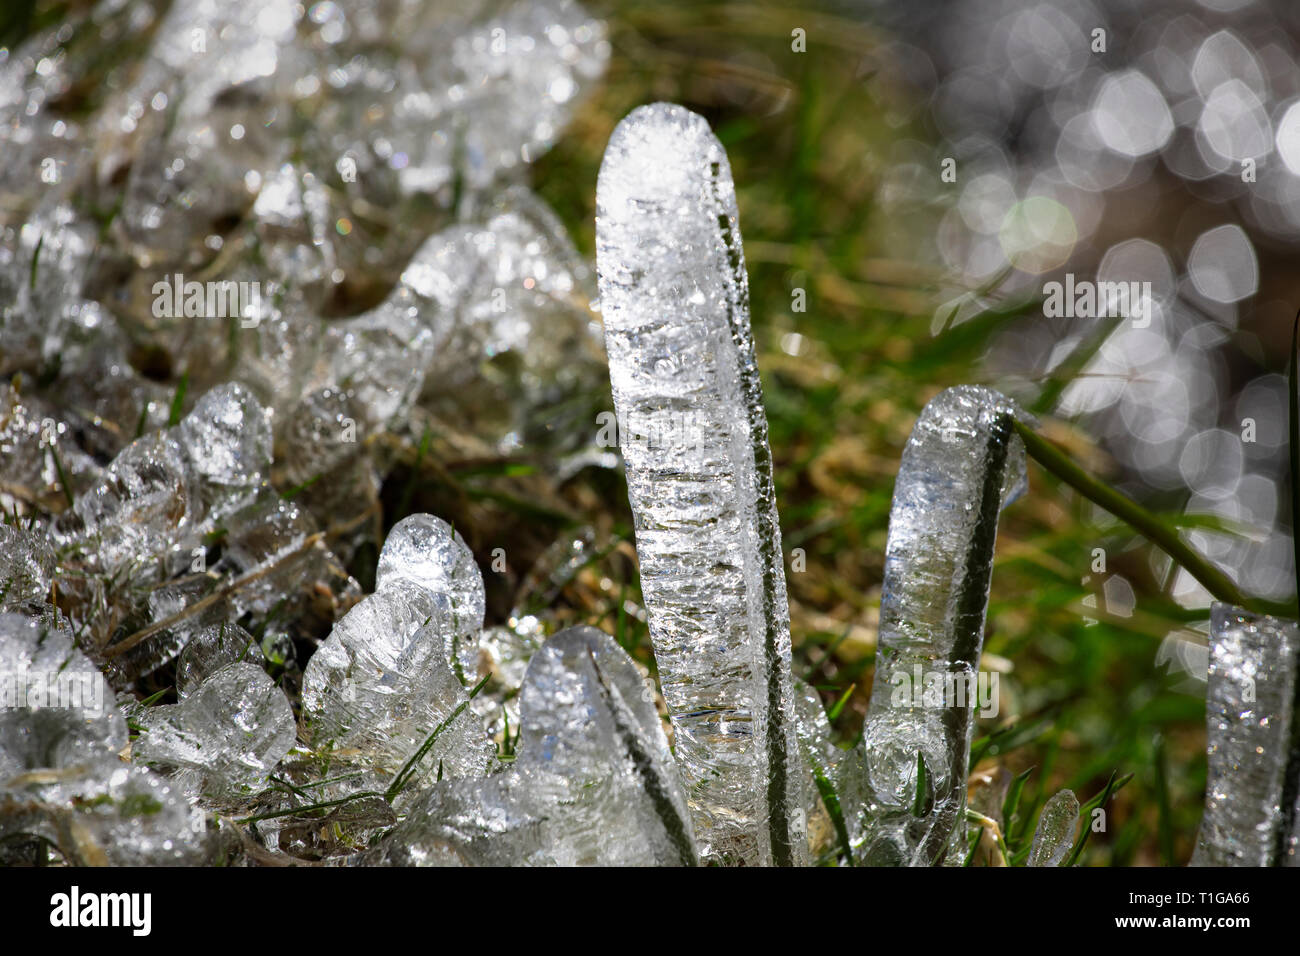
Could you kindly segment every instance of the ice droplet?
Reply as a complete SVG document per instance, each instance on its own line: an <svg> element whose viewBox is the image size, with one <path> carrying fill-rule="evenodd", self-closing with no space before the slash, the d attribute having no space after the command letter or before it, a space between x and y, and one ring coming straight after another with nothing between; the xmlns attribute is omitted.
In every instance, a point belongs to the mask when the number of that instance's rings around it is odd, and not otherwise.
<svg viewBox="0 0 1300 956"><path fill-rule="evenodd" d="M295 501L286 501L271 490L263 488L252 504L225 519L224 553L216 569L234 577L257 577L230 597L235 613L251 612L261 617L278 608L288 619L311 617L315 600L325 598L326 624L333 620L334 604L347 608L362 592L323 541L317 526Z"/></svg>
<svg viewBox="0 0 1300 956"><path fill-rule="evenodd" d="M1300 756L1294 735L1297 656L1300 652L1300 626L1295 622L1254 613L1218 602L1212 606L1207 694L1207 746L1208 762L1204 813L1191 863L1195 866L1249 866L1296 865L1296 774L1300 772Z"/></svg>
<svg viewBox="0 0 1300 956"><path fill-rule="evenodd" d="M806 862L802 784L791 684L789 618L766 420L749 322L747 282L733 184L725 152L704 119L681 107L662 103L636 109L619 124L607 147L597 186L597 264L605 337L650 631L701 849L706 858L760 864Z"/></svg>
<svg viewBox="0 0 1300 956"><path fill-rule="evenodd" d="M330 385L304 394L285 417L284 437L287 447L282 463L286 480L292 488L321 480L361 452L357 432L367 422L360 406L351 392Z"/></svg>
<svg viewBox="0 0 1300 956"><path fill-rule="evenodd" d="M867 854L869 860L938 864L962 834L972 719L998 519L1000 509L1026 487L1024 447L1011 426L1018 409L1001 394L981 387L961 386L941 392L924 409L903 452L893 497L885 562L878 649L871 704L864 730L864 744L872 788L881 808ZM932 794L918 794L920 759Z"/></svg>
<svg viewBox="0 0 1300 956"><path fill-rule="evenodd" d="M271 461L270 434L266 411L245 387L231 382L208 391L177 426L136 439L115 457L98 484L76 497L72 512L60 521L68 533L98 546L93 555L101 570L111 573L133 563L140 564L178 545L192 544L204 521L220 519L253 500Z"/></svg>
<svg viewBox="0 0 1300 956"><path fill-rule="evenodd" d="M1071 790L1061 790L1048 800L1042 808L1027 862L1027 866L1044 867L1054 867L1063 865L1073 847L1080 811L1078 800Z"/></svg>

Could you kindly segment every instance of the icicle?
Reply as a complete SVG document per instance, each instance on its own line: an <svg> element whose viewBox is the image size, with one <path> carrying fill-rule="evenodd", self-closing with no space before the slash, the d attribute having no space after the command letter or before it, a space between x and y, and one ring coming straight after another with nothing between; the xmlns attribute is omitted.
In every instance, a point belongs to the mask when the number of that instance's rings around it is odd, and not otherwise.
<svg viewBox="0 0 1300 956"><path fill-rule="evenodd" d="M789 618L767 428L749 323L747 283L732 180L725 152L702 118L676 105L657 104L636 109L618 125L607 147L597 186L597 264L606 342L649 625L702 851L708 859L797 865L806 859L802 790L790 670Z"/></svg>

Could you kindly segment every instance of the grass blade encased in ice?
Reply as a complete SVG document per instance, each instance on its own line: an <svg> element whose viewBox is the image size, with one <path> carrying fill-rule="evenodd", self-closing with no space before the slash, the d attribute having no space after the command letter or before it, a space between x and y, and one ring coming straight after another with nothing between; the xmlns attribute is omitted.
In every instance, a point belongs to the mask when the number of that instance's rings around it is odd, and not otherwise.
<svg viewBox="0 0 1300 956"><path fill-rule="evenodd" d="M597 262L611 380L635 526L642 585L664 695L675 727L677 755L690 796L697 838L706 859L752 863L801 864L807 857L790 669L789 618L765 414L749 322L748 291L734 192L725 151L702 118L680 107L659 103L633 111L613 133L601 168L597 192Z"/></svg>

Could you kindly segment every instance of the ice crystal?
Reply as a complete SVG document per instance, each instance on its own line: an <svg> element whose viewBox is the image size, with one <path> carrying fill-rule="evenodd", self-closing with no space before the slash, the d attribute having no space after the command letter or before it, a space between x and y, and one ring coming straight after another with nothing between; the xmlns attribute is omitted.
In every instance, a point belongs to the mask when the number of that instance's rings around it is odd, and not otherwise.
<svg viewBox="0 0 1300 956"><path fill-rule="evenodd" d="M610 372L651 636L702 853L709 859L796 865L806 859L804 799L791 684L789 618L767 427L748 316L748 289L733 186L725 151L702 118L678 106L658 104L637 109L621 122L608 144L597 185L597 264Z"/></svg>

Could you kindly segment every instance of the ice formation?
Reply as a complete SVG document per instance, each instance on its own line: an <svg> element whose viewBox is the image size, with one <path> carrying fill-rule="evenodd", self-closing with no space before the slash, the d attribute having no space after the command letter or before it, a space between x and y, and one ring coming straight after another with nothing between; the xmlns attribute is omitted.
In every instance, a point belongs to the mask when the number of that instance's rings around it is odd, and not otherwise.
<svg viewBox="0 0 1300 956"><path fill-rule="evenodd" d="M1069 790L1061 790L1048 800L1042 808L1026 865L1035 867L1062 866L1067 860L1074 844L1080 809L1076 796Z"/></svg>
<svg viewBox="0 0 1300 956"><path fill-rule="evenodd" d="M205 537L228 524L255 501L266 485L271 459L271 435L267 411L242 384L230 383L209 390L176 426L138 438L116 456L95 484L86 489L56 521L53 534L78 572L58 581L72 600L63 602L74 621L89 625L98 654L119 686L172 660L196 630L213 622L187 610L215 590L215 576L207 573ZM133 591L150 585L145 603L156 626L115 642L96 617L104 604L132 600ZM159 584L158 577L183 570L191 572Z"/></svg>
<svg viewBox="0 0 1300 956"><path fill-rule="evenodd" d="M29 602L42 603L52 584L56 558L44 529L18 525L0 524L0 609Z"/></svg>
<svg viewBox="0 0 1300 956"><path fill-rule="evenodd" d="M528 602L546 603L587 552L570 538L538 563L507 622L484 631L485 590L471 551L445 521L418 513L396 524L379 554L374 593L365 597L345 569L378 510L387 430L447 428L463 446L507 455L526 445L592 462L576 444L602 395L591 274L558 220L516 175L552 143L609 57L603 26L574 2L302 5L282 0L178 0L169 4L100 4L26 40L0 66L0 474L0 861L141 864L217 862L222 842L206 811L240 807L265 850L390 863L668 864L849 862L951 863L962 842L972 713L998 512L1024 485L1023 452L1010 427L1016 407L987 388L951 388L927 406L903 456L890 523L875 686L862 749L837 748L817 692L793 679L781 544L733 183L725 152L700 116L663 103L633 111L612 136L597 187L600 308L652 639L677 747L672 755L646 674L608 634L579 627L551 636ZM1300 810L1296 624L1216 605L1211 626L1208 794L1195 863L1294 863ZM264 285L229 315L166 314L153 283L177 273ZM1044 806L1028 863L1062 865L1073 845L1079 802L1064 790ZM175 704L143 703L158 670L175 659ZM1006 774L977 795L974 809L999 825ZM333 627L302 672L293 655ZM128 52L120 66L104 67L105 42ZM290 704L301 680L303 741Z"/></svg>
<svg viewBox="0 0 1300 956"><path fill-rule="evenodd" d="M258 488L266 481L271 461L271 433L266 411L244 386L230 382L208 391L176 426L135 439L114 458L98 483L77 497L71 510L63 515L60 531L67 543L82 547L100 569L112 573L195 537L251 501Z"/></svg>
<svg viewBox="0 0 1300 956"><path fill-rule="evenodd" d="M379 557L376 592L350 609L307 664L303 684L303 709L311 724L313 746L354 753L365 766L384 775L394 776L429 736L468 700L469 687L476 683L478 642L484 614L484 582L468 548L447 523L428 514L404 517L390 532ZM474 720L456 719L439 735L415 781L483 774L491 755L490 743Z"/></svg>
<svg viewBox="0 0 1300 956"><path fill-rule="evenodd" d="M34 843L38 838L57 848L64 861L76 866L160 866L211 863L218 845L208 830L203 813L163 777L142 766L127 764L114 757L102 757L65 768L34 770L0 781L0 845L4 863L24 862L29 865L43 861L44 849ZM32 855L23 858L24 849Z"/></svg>
<svg viewBox="0 0 1300 956"><path fill-rule="evenodd" d="M834 743L829 720L816 690L801 680L796 680L797 730L808 774L805 788L810 832L810 847L820 849L831 848L843 862L853 863L865 837L870 798L862 752L859 748L843 749ZM820 815L825 817L825 837L818 840L814 824Z"/></svg>
<svg viewBox="0 0 1300 956"><path fill-rule="evenodd" d="M1207 702L1207 740L1208 762L1205 808L1192 863L1201 866L1246 866L1297 865L1297 776L1300 772L1300 749L1296 736L1297 657L1300 653L1300 624L1217 603L1212 607Z"/></svg>
<svg viewBox="0 0 1300 956"><path fill-rule="evenodd" d="M519 182L522 172L552 144L609 60L604 25L571 0L526 3L300 5L279 0L178 0L167 5L143 4L131 16L109 3L32 36L0 64L0 140L11 163L0 175L0 307L5 335L0 374L27 373L100 448L113 455L133 438L164 426L173 389L156 374L189 374L197 392L234 376L245 380L263 404L285 413L307 392L334 387L354 394L366 421L383 425L432 381L427 399L460 428L481 418L503 443L548 437L537 408L600 381L584 267L551 214ZM373 283L390 283L403 262L420 272L419 246L462 248L462 232L471 240L480 264L456 263L448 274L451 297L434 304L402 286L380 307L339 322L339 300L375 301ZM173 278L258 286L230 315L159 307L156 280ZM94 90L72 121L59 102L73 88ZM106 78L105 42L123 52L123 63ZM113 211L111 231L86 209ZM81 463L59 448L70 475ZM93 254L113 262L96 276ZM117 318L129 315L129 336Z"/></svg>
<svg viewBox="0 0 1300 956"><path fill-rule="evenodd" d="M304 793L342 800L410 771L392 802L359 799L354 817L387 822L433 781L484 775L494 751L481 714L467 709L481 670L494 672L502 713L545 629L533 616L483 637L484 591L471 554L443 522L419 514L398 524L380 558L375 594L365 597L344 566L368 536L390 448L434 430L470 454L572 453L603 398L604 379L593 275L556 218L523 184L525 168L554 142L610 57L603 24L571 0L454 4L296 4L273 0L179 0L69 11L67 23L39 29L0 62L0 388L0 607L22 616L4 621L5 678L30 659L27 629L51 633L39 653L65 653L108 704L101 717L47 708L5 711L41 732L6 727L0 788L9 776L24 810L0 826L35 827L73 862L201 862L208 843L169 823L152 832L127 820L145 790L158 795L159 821L189 825L206 810L246 803L260 815L296 806ZM227 314L156 292L174 280L261 286ZM79 793L99 802L90 844L55 832ZM310 816L262 820L257 838L302 849ZM309 741L298 746L290 704L301 683ZM176 704L141 703L164 690L174 660ZM295 655L334 628L303 674ZM437 727L437 739L415 768L404 765ZM140 733L129 747L122 711ZM88 759L75 781L65 762Z"/></svg>
<svg viewBox="0 0 1300 956"><path fill-rule="evenodd" d="M415 514L402 519L390 531L380 552L376 574L376 586L379 591L405 582L432 595L445 622L441 630L447 660L463 685L475 683L478 668L478 637L484 623L485 599L483 579L470 551L458 534L443 520L427 514Z"/></svg>
<svg viewBox="0 0 1300 956"><path fill-rule="evenodd" d="M200 686L209 676L229 664L250 663L262 667L267 663L258 639L237 624L224 622L201 629L192 636L177 659L176 688L178 697L183 699Z"/></svg>
<svg viewBox="0 0 1300 956"><path fill-rule="evenodd" d="M263 670L254 663L238 662L224 666L207 677L178 704L147 707L139 718L142 732L132 745L134 759L181 772L184 785L193 792L217 799L233 799L249 796L265 786L268 776L293 745L297 728L288 698Z"/></svg>
<svg viewBox="0 0 1300 956"><path fill-rule="evenodd" d="M116 754L127 746L127 728L113 694L99 669L75 647L71 633L44 620L10 612L0 614L0 741L0 783L22 772L53 768L64 768Z"/></svg>
<svg viewBox="0 0 1300 956"><path fill-rule="evenodd" d="M117 755L128 747L127 726L105 677L75 646L70 634L46 621L8 613L0 616L0 759L0 863L41 863L46 856L41 840L57 848L64 861L82 865L120 865L196 863L208 858L209 848L203 815L156 773L124 763Z"/></svg>
<svg viewBox="0 0 1300 956"><path fill-rule="evenodd" d="M522 690L522 722L517 756L511 769L487 777L436 782L371 860L399 865L580 865L691 865L698 857L686 800L647 682L628 655L611 637L593 628L579 626L550 637L530 662Z"/></svg>
<svg viewBox="0 0 1300 956"><path fill-rule="evenodd" d="M871 703L863 732L871 788L879 807L865 854L869 863L930 864L941 862L953 846L961 847L976 678L981 654L998 517L1002 507L1026 488L1024 448L1011 425L1018 411L1008 399L986 388L961 386L941 392L924 409L905 448L895 486L887 542L878 645Z"/></svg>
<svg viewBox="0 0 1300 956"><path fill-rule="evenodd" d="M806 860L806 825L790 663L789 618L770 449L748 313L748 289L732 181L725 151L702 118L678 106L657 104L636 109L618 125L607 147L597 185L597 267L610 373L650 631L702 852L708 859L792 865Z"/></svg>

